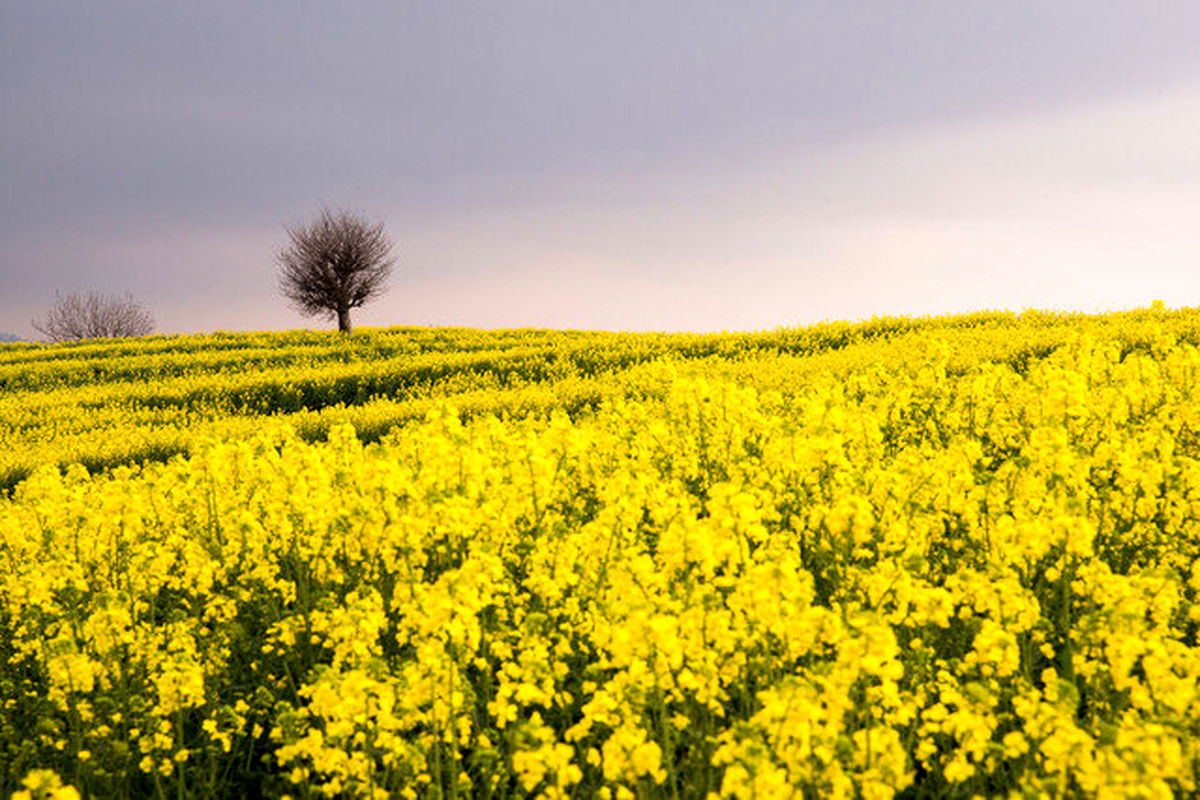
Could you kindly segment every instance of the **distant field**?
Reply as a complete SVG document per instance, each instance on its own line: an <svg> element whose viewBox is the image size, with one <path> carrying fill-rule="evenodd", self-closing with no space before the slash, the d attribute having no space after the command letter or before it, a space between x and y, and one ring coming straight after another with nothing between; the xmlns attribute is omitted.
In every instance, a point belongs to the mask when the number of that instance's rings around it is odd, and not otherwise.
<svg viewBox="0 0 1200 800"><path fill-rule="evenodd" d="M331 333L226 334L0 348L0 797L27 787L97 796L718 797L1195 797L1200 755L1200 310L1147 310L1100 316L1002 313L828 324L753 334L688 335L407 328Z"/></svg>

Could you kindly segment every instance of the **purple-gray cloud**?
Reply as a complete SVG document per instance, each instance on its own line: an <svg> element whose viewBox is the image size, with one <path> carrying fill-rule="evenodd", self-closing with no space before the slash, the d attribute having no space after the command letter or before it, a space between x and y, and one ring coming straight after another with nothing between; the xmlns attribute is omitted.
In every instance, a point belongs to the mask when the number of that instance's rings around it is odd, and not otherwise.
<svg viewBox="0 0 1200 800"><path fill-rule="evenodd" d="M323 202L350 206L385 219L405 258L388 298L361 316L365 322L688 328L753 327L881 311L921 313L1010 303L1108 305L1132 296L1127 282L1095 278L1084 287L1066 272L1016 290L995 258L1075 258L1062 270L1116 270L1139 252L1153 256L1182 303L1197 286L1178 273L1192 241L1161 221L1185 217L1199 170L1179 131L1195 131L1200 8L1190 3L1076 2L564 3L547 1L502 3L201 3L172 7L140 3L0 2L0 330L23 332L59 289L130 290L152 305L164 330L285 327L302 323L273 293L271 255L286 223L301 220ZM1104 222L1093 230L1061 205ZM1088 114L1119 137L1087 128ZM1150 281L1154 264L1131 273Z"/></svg>

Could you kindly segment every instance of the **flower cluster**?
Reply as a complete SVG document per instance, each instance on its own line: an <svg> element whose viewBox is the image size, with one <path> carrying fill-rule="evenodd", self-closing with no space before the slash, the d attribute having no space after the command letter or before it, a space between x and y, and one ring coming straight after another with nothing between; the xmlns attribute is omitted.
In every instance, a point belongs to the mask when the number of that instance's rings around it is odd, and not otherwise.
<svg viewBox="0 0 1200 800"><path fill-rule="evenodd" d="M1036 315L900 320L715 337L453 332L440 356L402 348L400 332L367 333L345 346L295 340L291 350L352 348L343 365L266 363L264 375L379 375L445 359L446 369L419 399L383 396L280 414L218 402L177 419L184 455L98 471L37 461L0 507L0 793L29 798L98 795L461 797L1188 797L1200 792L1200 349L1200 313L1155 310L1103 317ZM165 341L21 350L29 371L0 414L16 430L16 400L84 391L37 383L53 361L171 358L197 387L232 385L202 365L245 357L263 342L213 339L172 352ZM520 359L558 353L558 366L477 372L469 343ZM78 402L73 413L115 420L139 407L115 399ZM363 437L354 414L406 404L403 417ZM138 402L173 391L184 378L144 376ZM395 343L372 364L368 344ZM319 416L320 436L303 426Z"/></svg>

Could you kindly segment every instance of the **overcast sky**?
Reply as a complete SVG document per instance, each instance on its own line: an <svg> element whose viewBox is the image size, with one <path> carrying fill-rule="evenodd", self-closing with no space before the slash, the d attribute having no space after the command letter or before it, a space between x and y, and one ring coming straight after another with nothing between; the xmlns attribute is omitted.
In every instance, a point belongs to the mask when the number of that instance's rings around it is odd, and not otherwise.
<svg viewBox="0 0 1200 800"><path fill-rule="evenodd" d="M275 292L273 252L284 243L283 225L304 222L323 204L359 211L383 221L402 255L387 295L357 313L355 323L684 330L758 329L830 319L1003 308L1116 309L1162 300L1171 306L1200 306L1200 2L1136 2L895 2L570 2L301 2L95 3L0 0L0 330L31 335L30 318L52 304L56 291L130 292L153 310L163 331L242 330L329 326L291 311Z"/></svg>

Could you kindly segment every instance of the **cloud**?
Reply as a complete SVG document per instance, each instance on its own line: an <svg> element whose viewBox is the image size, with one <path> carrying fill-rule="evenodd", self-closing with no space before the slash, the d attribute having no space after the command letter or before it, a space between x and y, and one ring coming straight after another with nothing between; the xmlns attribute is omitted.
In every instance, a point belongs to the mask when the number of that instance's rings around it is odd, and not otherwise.
<svg viewBox="0 0 1200 800"><path fill-rule="evenodd" d="M463 219L430 220L409 232L412 260L436 263L438 274L460 276L452 294L418 291L408 307L429 322L474 320L477 324L583 324L603 327L712 329L792 324L830 317L862 317L878 313L937 313L985 308L1048 307L1085 310L1113 309L1163 299L1177 306L1195 303L1200 291L1198 227L1200 164L1193 145L1200 130L1200 84L1046 111L928 127L818 150L783 151L718 165L685 163L638 175L574 172L531 193L539 199L518 207L496 205ZM407 308L404 299L392 301L398 313Z"/></svg>
<svg viewBox="0 0 1200 800"><path fill-rule="evenodd" d="M653 170L625 173L578 167L521 184L518 202L490 198L416 213L407 207L380 209L403 257L388 295L359 313L359 324L441 324L697 330L758 328L885 313L916 314L1030 306L1088 310L1120 308L1162 299L1173 305L1193 305L1199 296L1200 160L1193 147L1200 130L1200 84L1162 91L1044 111L928 126L822 148L798 148L710 162L680 159ZM35 307L53 297L50 287L132 289L155 307L165 329L260 328L315 324L288 311L274 291L272 253L283 237L277 226L164 226L149 232L126 229L75 237L45 237L22 250L0 245L4 262L55 266L34 280L33 272L6 278L5 301ZM4 308L0 327L24 332L27 313Z"/></svg>
<svg viewBox="0 0 1200 800"><path fill-rule="evenodd" d="M360 314L359 322L693 329L770 327L825 318L1026 306L1105 308L1162 299L1183 304L1196 294L1191 268L1196 210L1200 9L1189 3L1151 13L1134 4L831 3L819 15L803 4L767 2L735 13L711 3L633 2L588 6L537 3L328 6L324 4L204 4L168 12L117 0L100 10L49 3L0 10L0 106L5 107L0 159L0 328L22 332L59 289L131 290L153 305L165 330L313 325L286 309L274 292L272 256L285 224L301 220L321 203L342 204L384 218L404 257L390 294Z"/></svg>

